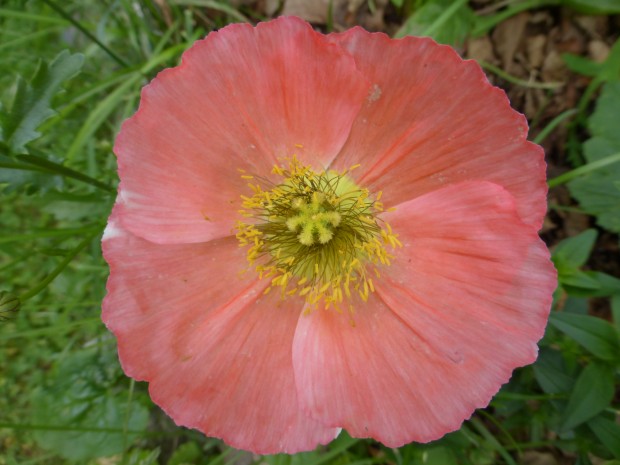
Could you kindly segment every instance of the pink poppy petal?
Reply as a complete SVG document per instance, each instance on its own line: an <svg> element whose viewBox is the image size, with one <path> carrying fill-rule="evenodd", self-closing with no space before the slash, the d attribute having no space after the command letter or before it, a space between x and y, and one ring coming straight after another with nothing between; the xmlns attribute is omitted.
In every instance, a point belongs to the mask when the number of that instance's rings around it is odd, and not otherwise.
<svg viewBox="0 0 620 465"><path fill-rule="evenodd" d="M359 182L373 191L382 190L386 206L392 206L449 184L470 180L487 180L501 185L515 196L518 213L523 221L540 229L546 210L546 167L542 148L527 141L528 126L525 117L512 109L504 92L490 84L480 67L473 61L463 61L452 48L440 45L427 38L407 37L401 40L390 40L385 34L371 34L357 27L344 33L328 36L354 56L360 69L373 84L374 92L361 111L353 126L350 137L335 163L336 168L341 169L358 163L362 166L356 173Z"/></svg>
<svg viewBox="0 0 620 465"><path fill-rule="evenodd" d="M501 385L509 380L513 369L533 362L537 355L537 342L543 334L556 282L556 275L548 251L531 226L523 224L516 213L512 196L499 186L484 182L471 182L446 187L400 205L396 211L385 215L403 243L390 267L384 268L367 303L357 302L354 315L318 310L301 319L294 339L293 362L300 399L309 414L325 424L342 426L355 437L372 437L391 447L397 447L411 441L428 442L456 429L478 408L486 406Z"/></svg>
<svg viewBox="0 0 620 465"><path fill-rule="evenodd" d="M292 341L302 304L292 300L281 303L277 294L261 295L269 281L257 281L255 273L238 274L245 266L244 254L234 238L218 239L205 244L171 245L152 244L125 231L113 220L109 225L103 242L104 254L112 269L103 306L103 321L117 337L120 360L125 372L136 379L148 381L151 398L180 425L200 430L207 435L221 438L232 446L259 453L294 452L311 449L332 440L339 430L325 427L307 416L299 409L292 368Z"/></svg>
<svg viewBox="0 0 620 465"><path fill-rule="evenodd" d="M255 27L245 24L230 25L200 41L184 54L181 66L161 72L143 91L139 111L123 125L115 145L121 180L118 213L124 228L139 236L157 243L178 243L201 242L229 235L236 219L240 194L250 192L238 169L268 177L272 167L280 158L295 155L319 168L331 161L345 142L352 123L368 92L368 82L358 71L352 57L298 18L281 18Z"/></svg>

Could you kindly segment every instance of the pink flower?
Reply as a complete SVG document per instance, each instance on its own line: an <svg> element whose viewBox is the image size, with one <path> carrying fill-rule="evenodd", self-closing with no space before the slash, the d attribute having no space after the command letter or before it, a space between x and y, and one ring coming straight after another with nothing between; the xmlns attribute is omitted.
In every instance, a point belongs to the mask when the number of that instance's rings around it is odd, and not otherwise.
<svg viewBox="0 0 620 465"><path fill-rule="evenodd" d="M537 235L546 210L545 162L541 148L527 141L527 120L510 108L504 92L491 86L475 61L463 61L452 49L425 38L394 40L356 28L341 34L321 35L300 19L288 17L253 26L239 23L210 34L185 53L181 66L163 71L143 91L139 111L124 124L115 145L121 181L117 201L102 241L110 272L102 319L117 338L123 370L134 379L148 381L151 398L178 423L256 453L297 452L330 442L343 427L354 437L372 437L393 448L411 441L428 442L458 428L477 408L484 407L516 368L535 361L557 279L546 248Z"/></svg>

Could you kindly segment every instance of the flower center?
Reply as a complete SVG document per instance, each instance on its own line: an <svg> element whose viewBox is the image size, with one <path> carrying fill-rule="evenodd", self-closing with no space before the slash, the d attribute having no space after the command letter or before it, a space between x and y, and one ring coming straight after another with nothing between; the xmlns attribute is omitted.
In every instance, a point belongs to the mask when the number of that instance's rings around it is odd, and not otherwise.
<svg viewBox="0 0 620 465"><path fill-rule="evenodd" d="M389 265L392 256L385 248L389 245L392 249L402 246L388 224L383 221L383 229L377 216L383 209L380 199L381 193L371 197L367 189L360 188L348 175L354 167L342 173L331 171L316 173L293 157L287 167L275 166L272 172L284 179L277 185L259 177L242 174L243 179L253 180L249 185L253 192L252 197L242 196L243 208L240 212L248 221L238 221L236 228L240 246L248 247L247 258L250 266L255 268L261 278L270 279L270 285L266 288L265 293L279 286L283 298L292 295L304 296L310 310L323 301L327 309L332 305L338 310L345 301L350 301L352 292L357 292L365 302L374 286L371 274L380 277L379 267Z"/></svg>
<svg viewBox="0 0 620 465"><path fill-rule="evenodd" d="M310 197L309 204L302 196L295 199L290 203L293 209L300 212L292 216L286 221L286 225L291 232L299 232L297 237L300 243L307 246L311 246L317 243L326 244L332 239L334 234L333 229L339 225L341 221L341 214L327 201L324 193L315 190Z"/></svg>

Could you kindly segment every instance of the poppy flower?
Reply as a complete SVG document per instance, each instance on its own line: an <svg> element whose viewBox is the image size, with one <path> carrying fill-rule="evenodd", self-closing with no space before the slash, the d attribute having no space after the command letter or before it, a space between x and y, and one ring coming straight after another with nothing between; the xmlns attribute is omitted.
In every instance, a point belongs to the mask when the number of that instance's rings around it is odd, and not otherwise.
<svg viewBox="0 0 620 465"><path fill-rule="evenodd" d="M111 271L103 307L103 321L116 336L122 368L131 377L149 383L150 396L175 422L255 453L297 452L330 442L344 427L353 437L371 437L393 448L412 441L428 442L457 429L477 408L486 406L515 368L534 362L545 326L556 281L547 249L537 235L547 206L543 149L528 141L525 117L511 109L505 93L490 85L478 65L427 38L393 39L356 28L343 33L322 35L298 18L286 17L256 25L234 24L212 33L184 53L181 66L163 71L143 90L138 112L124 123L115 144L120 180L117 201L103 238L103 251Z"/></svg>

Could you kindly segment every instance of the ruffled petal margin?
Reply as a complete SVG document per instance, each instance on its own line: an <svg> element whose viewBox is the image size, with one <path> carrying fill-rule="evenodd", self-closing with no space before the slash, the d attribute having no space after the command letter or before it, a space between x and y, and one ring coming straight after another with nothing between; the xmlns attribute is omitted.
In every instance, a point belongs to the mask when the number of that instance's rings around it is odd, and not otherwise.
<svg viewBox="0 0 620 465"><path fill-rule="evenodd" d="M253 27L247 24L234 24L212 33L185 53L181 66L163 71L143 90L138 112L124 123L115 145L121 181L118 199L118 213L122 226L138 236L157 243L179 243L204 242L230 234L237 216L241 193L251 192L241 174L268 176L274 164L292 155L320 170L329 164L345 142L352 123L368 93L369 82L360 74L352 57L299 18L281 18Z"/></svg>
<svg viewBox="0 0 620 465"><path fill-rule="evenodd" d="M528 127L526 118L512 109L504 91L491 85L479 65L472 60L463 61L451 47L436 44L432 39L411 37L395 41L381 33L369 33L358 27L339 34L327 36L353 55L361 72L370 80L374 90L362 109L352 128L350 137L334 164L335 169L344 169L358 162L362 166L354 173L358 182L373 191L382 190L385 205L390 207L450 184L473 180L490 181L503 186L515 197L518 214L524 222L540 229L546 210L546 166L542 148L527 141Z"/></svg>
<svg viewBox="0 0 620 465"><path fill-rule="evenodd" d="M155 245L124 231L112 218L103 239L104 256L112 269L103 306L103 321L116 336L122 367L128 375L138 380L148 381L151 398L179 425L197 429L209 436L221 438L232 446L264 454L308 450L333 440L339 430L325 427L307 416L299 409L292 368L292 340L303 302L289 299L280 303L278 293L262 294L269 281L238 275L245 266L245 257L234 238L215 240L206 244L172 245Z"/></svg>
<svg viewBox="0 0 620 465"><path fill-rule="evenodd" d="M385 215L405 247L397 250L392 265L381 270L382 277L375 282L376 291L366 304L358 302L354 314L317 310L301 319L294 339L293 358L299 397L308 414L327 425L340 425L354 437L372 437L393 448L412 441L429 442L457 429L478 408L485 407L501 385L509 380L513 369L533 362L537 355L537 342L543 335L556 281L556 273L549 259L549 252L532 227L522 223L516 213L512 196L501 187L490 183L472 182L447 187L402 204L396 211Z"/></svg>

